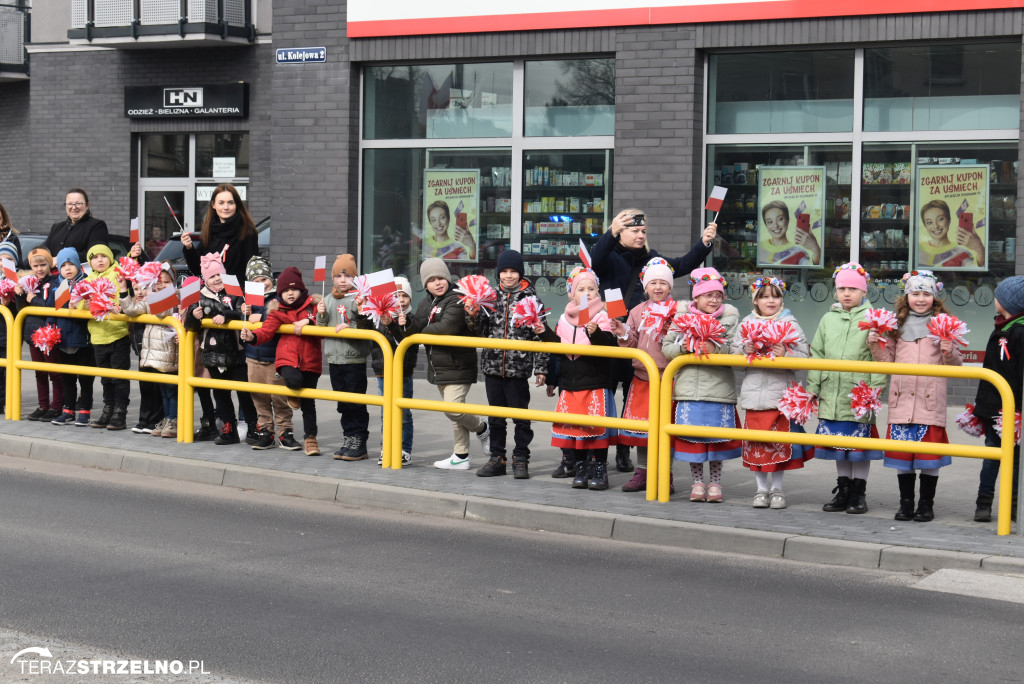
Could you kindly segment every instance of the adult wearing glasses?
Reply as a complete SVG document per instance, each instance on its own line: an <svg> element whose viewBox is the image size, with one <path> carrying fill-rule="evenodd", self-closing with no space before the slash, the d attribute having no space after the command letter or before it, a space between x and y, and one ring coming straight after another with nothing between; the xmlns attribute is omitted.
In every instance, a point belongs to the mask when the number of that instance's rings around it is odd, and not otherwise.
<svg viewBox="0 0 1024 684"><path fill-rule="evenodd" d="M662 256L672 268L675 278L685 277L702 265L712 250L712 245L717 233L717 223L709 223L705 228L700 240L696 242L688 253L680 257L665 257L648 246L646 216L641 209L630 208L620 211L614 218L606 231L590 251L593 269L600 279L601 290L620 288L628 311L644 301L644 289L640 279L641 270L651 258ZM616 367L616 384L621 383L625 401L634 372L632 361L627 359L609 361ZM629 445L618 445L616 451L616 469L621 472L632 472L634 468L629 455Z"/></svg>
<svg viewBox="0 0 1024 684"><path fill-rule="evenodd" d="M74 248L78 252L81 264L87 262L87 251L91 246L99 244L108 245L109 233L105 222L90 215L89 199L84 189L73 188L66 193L65 203L66 219L53 225L48 236L43 244L52 254L57 254L61 250L68 247Z"/></svg>

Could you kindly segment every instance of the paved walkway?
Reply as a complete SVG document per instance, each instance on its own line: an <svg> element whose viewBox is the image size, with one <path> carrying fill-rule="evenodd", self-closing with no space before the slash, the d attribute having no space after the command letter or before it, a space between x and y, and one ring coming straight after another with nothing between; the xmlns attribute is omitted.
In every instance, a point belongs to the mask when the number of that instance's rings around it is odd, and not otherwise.
<svg viewBox="0 0 1024 684"><path fill-rule="evenodd" d="M891 519L899 501L895 472L875 463L868 485L869 512L865 515L827 514L820 510L835 482L834 464L812 460L805 469L787 473L784 487L790 506L784 510L753 509L749 503L755 489L752 475L738 462L727 463L724 470L725 501L721 504L689 503L689 471L675 464L679 493L668 503L647 502L643 493L626 494L618 489L631 475L612 471L610 491L571 490L568 480L550 478L561 453L550 446L550 426L536 423L530 481L514 480L511 476L481 479L472 471L443 471L430 467L431 462L451 453L451 424L439 413L415 412L414 464L398 472L377 468L374 459L349 464L327 456L339 445L340 427L333 404L318 401L321 447L326 455L315 457L280 449L256 451L245 445L217 446L210 442L187 445L142 434L56 426L25 421L0 421L0 433L6 436L1 453L115 468L151 458L147 471L177 477L169 463L223 465L215 472L260 473L252 487L275 489L266 476L280 476L282 491L303 495L302 482L336 487L338 500L485 519L500 523L590 534L607 520L615 522L615 538L752 553L767 547L766 553L808 560L870 565L887 548L913 554L922 568L967 567L1011 568L1024 574L1024 537L995 535L995 522L984 524L972 522L979 461L961 458L942 471L936 498L936 520L930 523L896 522ZM379 453L379 409L371 407L371 454ZM437 398L437 391L423 380L415 380L414 397ZM23 414L34 408L34 384L26 373ZM533 408L552 408L555 401L535 389ZM486 404L482 384L474 385L467 402ZM474 470L485 462L474 439L472 456ZM818 541L815 553L798 553L802 543ZM972 439L951 428L950 438L966 444ZM133 396L129 426L138 415ZM488 503L488 512L470 514ZM329 389L329 381L323 377L320 387Z"/></svg>

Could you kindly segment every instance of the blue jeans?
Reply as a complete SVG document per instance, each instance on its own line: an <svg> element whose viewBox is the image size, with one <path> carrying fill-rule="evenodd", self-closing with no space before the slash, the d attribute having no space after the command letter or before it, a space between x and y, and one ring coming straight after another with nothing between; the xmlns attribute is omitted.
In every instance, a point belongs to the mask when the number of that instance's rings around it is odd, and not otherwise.
<svg viewBox="0 0 1024 684"><path fill-rule="evenodd" d="M160 383L159 389L162 399L164 414L165 418L172 419L177 419L177 405L178 387L174 384L166 384Z"/></svg>
<svg viewBox="0 0 1024 684"><path fill-rule="evenodd" d="M986 498L990 501L994 498L996 484L1000 469L1000 461L996 460L985 459L982 464L979 482L978 495L979 499ZM1014 446L1014 469L1012 489L1012 497L1015 502L1018 494L1020 458L1020 446ZM985 447L1001 447L1001 439L992 425L986 425L985 432Z"/></svg>
<svg viewBox="0 0 1024 684"><path fill-rule="evenodd" d="M412 414L410 409L402 409L402 450L411 454L412 450L413 436L414 432ZM403 397L409 398L413 396L413 380L411 376L407 376L403 378ZM376 377L379 394L383 394L383 377Z"/></svg>

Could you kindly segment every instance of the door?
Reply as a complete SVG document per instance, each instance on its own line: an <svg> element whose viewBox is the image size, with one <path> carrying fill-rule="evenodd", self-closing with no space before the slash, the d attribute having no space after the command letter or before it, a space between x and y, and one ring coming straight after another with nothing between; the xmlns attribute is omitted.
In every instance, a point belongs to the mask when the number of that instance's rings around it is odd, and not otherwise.
<svg viewBox="0 0 1024 684"><path fill-rule="evenodd" d="M164 180L157 182L140 180L139 206L140 226L140 238L149 257L153 258L168 240L183 230L194 231L194 209L191 192L187 188L188 182L177 182Z"/></svg>

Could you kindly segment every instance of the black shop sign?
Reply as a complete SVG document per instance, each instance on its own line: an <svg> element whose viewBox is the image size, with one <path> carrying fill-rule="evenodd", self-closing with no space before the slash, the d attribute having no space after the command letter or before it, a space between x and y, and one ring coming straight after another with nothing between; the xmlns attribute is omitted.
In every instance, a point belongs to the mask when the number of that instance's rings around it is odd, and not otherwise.
<svg viewBox="0 0 1024 684"><path fill-rule="evenodd" d="M226 117L243 118L248 116L248 106L249 96L247 83L232 83L192 86L125 86L125 117L130 118L195 118Z"/></svg>

